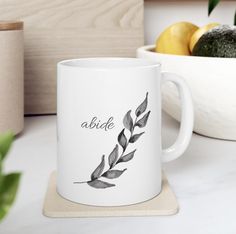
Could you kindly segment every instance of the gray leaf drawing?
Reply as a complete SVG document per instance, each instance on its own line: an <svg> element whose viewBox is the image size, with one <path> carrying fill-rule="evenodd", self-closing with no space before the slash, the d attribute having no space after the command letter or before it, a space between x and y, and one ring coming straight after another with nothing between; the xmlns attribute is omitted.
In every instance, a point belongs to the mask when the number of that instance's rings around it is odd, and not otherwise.
<svg viewBox="0 0 236 234"><path fill-rule="evenodd" d="M102 173L104 169L105 163L105 157L103 154L101 162L91 175L91 180L97 179Z"/></svg>
<svg viewBox="0 0 236 234"><path fill-rule="evenodd" d="M146 125L151 111L148 111L140 120L139 119L135 125L136 126L140 127L141 128L145 127Z"/></svg>
<svg viewBox="0 0 236 234"><path fill-rule="evenodd" d="M116 144L115 148L113 150L110 154L108 160L110 168L113 168L116 163L116 162L118 158L118 145Z"/></svg>
<svg viewBox="0 0 236 234"><path fill-rule="evenodd" d="M136 149L131 152L121 157L117 162L117 164L121 162L127 162L131 160L133 158L136 151Z"/></svg>
<svg viewBox="0 0 236 234"><path fill-rule="evenodd" d="M130 144L134 143L145 133L143 132L139 133L135 133L136 127L143 128L146 126L149 116L151 111L146 112L147 107L148 103L148 91L144 100L138 107L135 112L136 116L134 120L131 115L131 109L126 113L123 119L123 124L125 128L122 129L117 138L119 144L116 144L112 151L108 157L108 167L105 171L105 156L103 155L100 163L90 176L90 180L82 181L75 181L74 184L83 184L85 183L94 188L101 189L112 187L117 185L100 180L102 178L111 179L115 179L120 177L127 169L121 170L115 169L116 165L123 162L128 162L133 159L136 151L136 149L129 153L126 152ZM120 145L122 149L121 153L119 149ZM126 132L128 132L128 136L125 135Z"/></svg>
<svg viewBox="0 0 236 234"><path fill-rule="evenodd" d="M127 144L127 139L124 133L124 130L126 129L123 129L118 136L118 141L121 146L122 146L123 150L124 151L125 151Z"/></svg>
<svg viewBox="0 0 236 234"><path fill-rule="evenodd" d="M139 139L142 134L144 134L144 132L141 133L137 134L136 134L132 136L129 140L130 143L134 143L135 142Z"/></svg>
<svg viewBox="0 0 236 234"><path fill-rule="evenodd" d="M87 184L94 188L101 189L103 189L115 186L115 184L108 183L100 180L91 180L93 181L88 181Z"/></svg>
<svg viewBox="0 0 236 234"><path fill-rule="evenodd" d="M121 175L124 174L122 173L128 169L123 169L125 170L110 170L106 172L103 174L102 173L102 177L105 177L109 179L113 179L117 178Z"/></svg>
<svg viewBox="0 0 236 234"><path fill-rule="evenodd" d="M133 120L130 114L131 112L131 110L129 110L124 117L123 122L124 125L126 129L129 129L127 130L132 131L133 125Z"/></svg>
<svg viewBox="0 0 236 234"><path fill-rule="evenodd" d="M138 118L142 113L144 113L147 107L148 101L148 91L146 94L146 98L145 99L139 106L136 110L135 113Z"/></svg>

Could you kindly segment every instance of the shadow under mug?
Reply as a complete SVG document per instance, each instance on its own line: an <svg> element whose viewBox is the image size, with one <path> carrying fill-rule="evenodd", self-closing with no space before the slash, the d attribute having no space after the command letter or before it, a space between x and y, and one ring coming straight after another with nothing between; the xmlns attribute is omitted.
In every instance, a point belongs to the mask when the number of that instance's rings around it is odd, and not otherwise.
<svg viewBox="0 0 236 234"><path fill-rule="evenodd" d="M162 180L161 163L170 161L182 155L190 142L193 126L193 107L190 92L184 81L175 74L161 71L160 64L144 59L130 58L87 58L62 61L58 64L57 117L58 143L58 167L57 190L60 195L69 200L84 204L100 206L117 206L134 204L148 200L160 194ZM161 142L161 86L162 82L173 82L178 88L182 104L182 119L179 134L175 143L169 149L162 149Z"/></svg>

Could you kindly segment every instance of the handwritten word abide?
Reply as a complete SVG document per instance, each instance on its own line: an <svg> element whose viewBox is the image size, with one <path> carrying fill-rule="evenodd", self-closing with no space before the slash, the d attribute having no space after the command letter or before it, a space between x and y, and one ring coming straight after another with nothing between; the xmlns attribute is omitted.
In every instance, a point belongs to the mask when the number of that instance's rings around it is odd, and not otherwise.
<svg viewBox="0 0 236 234"><path fill-rule="evenodd" d="M115 118L111 117L105 122L100 122L102 121L97 118L98 117L94 117L90 120L92 121L86 122L86 121L81 124L82 129L83 128L92 129L102 129L106 131L110 130L115 127L114 122L113 124L113 119Z"/></svg>

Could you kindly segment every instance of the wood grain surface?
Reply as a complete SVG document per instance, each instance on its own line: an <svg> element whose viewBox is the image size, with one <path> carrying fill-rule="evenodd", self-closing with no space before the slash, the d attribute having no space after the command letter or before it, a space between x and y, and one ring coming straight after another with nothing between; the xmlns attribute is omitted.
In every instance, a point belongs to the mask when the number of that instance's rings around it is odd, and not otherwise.
<svg viewBox="0 0 236 234"><path fill-rule="evenodd" d="M23 22L19 21L0 21L0 31L16 30L22 30L23 28Z"/></svg>
<svg viewBox="0 0 236 234"><path fill-rule="evenodd" d="M83 57L106 56L115 56L130 57L135 56L135 49L143 44L143 0L50 0L36 0L32 1L26 0L0 0L0 14L2 20L23 20L25 33L25 114L43 114L56 112L56 63L61 60L66 59Z"/></svg>

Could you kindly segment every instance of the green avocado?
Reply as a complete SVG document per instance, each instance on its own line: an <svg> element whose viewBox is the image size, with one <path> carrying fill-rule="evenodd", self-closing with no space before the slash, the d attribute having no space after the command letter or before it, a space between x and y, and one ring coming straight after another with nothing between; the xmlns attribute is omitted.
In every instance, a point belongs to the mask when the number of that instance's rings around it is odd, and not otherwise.
<svg viewBox="0 0 236 234"><path fill-rule="evenodd" d="M195 56L215 57L236 58L236 26L222 25L215 27L202 35L196 44L193 49L192 55Z"/></svg>

